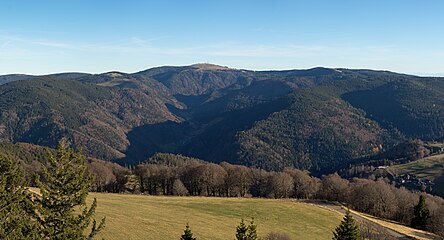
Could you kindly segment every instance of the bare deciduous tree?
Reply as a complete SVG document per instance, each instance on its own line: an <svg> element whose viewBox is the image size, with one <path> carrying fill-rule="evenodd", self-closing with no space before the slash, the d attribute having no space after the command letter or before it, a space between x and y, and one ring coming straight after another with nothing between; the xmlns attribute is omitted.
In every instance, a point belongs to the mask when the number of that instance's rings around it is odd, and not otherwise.
<svg viewBox="0 0 444 240"><path fill-rule="evenodd" d="M294 184L293 179L288 173L282 172L274 172L272 176L271 184L272 184L274 198L286 198L290 197L293 191L293 188Z"/></svg>

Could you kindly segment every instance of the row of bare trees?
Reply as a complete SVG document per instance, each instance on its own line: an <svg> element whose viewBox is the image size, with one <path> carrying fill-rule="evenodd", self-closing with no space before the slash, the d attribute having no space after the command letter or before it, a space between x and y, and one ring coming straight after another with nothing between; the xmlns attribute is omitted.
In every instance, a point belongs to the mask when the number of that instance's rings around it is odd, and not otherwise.
<svg viewBox="0 0 444 240"><path fill-rule="evenodd" d="M413 209L420 195L424 193L410 191L404 188L397 188L386 179L381 178L376 180L372 179L354 178L350 180L345 179L335 173L317 178L312 176L307 172L292 168L286 168L282 171L277 172L267 171L260 169L226 163L217 164L198 161L189 161L183 164L156 164L150 163L140 164L135 167L131 171L127 170L108 168L105 172L109 179L105 181L103 177L95 178L107 183L102 187L98 182L95 190L119 192L123 191L153 195L200 196L240 197L288 198L325 200L342 202L356 210L376 216L409 224L413 216ZM444 236L444 199L426 194L427 202L430 212L429 229ZM101 171L97 167L95 171Z"/></svg>
<svg viewBox="0 0 444 240"><path fill-rule="evenodd" d="M336 173L322 177L316 196L318 199L341 202L358 211L370 214L374 216L397 221L405 224L410 225L414 215L414 207L418 202L419 196L426 196L427 207L430 211L430 216L427 223L427 230L434 232L444 237L444 200L440 197L434 196L419 192L415 192L408 190L404 187L398 188L391 184L385 179L381 178L376 180L370 179L354 178L350 181L342 178Z"/></svg>
<svg viewBox="0 0 444 240"><path fill-rule="evenodd" d="M315 197L319 184L319 179L312 177L306 172L292 168L287 168L281 172L269 172L264 170L226 163L217 164L209 163L194 162L181 166L170 166L154 164L142 164L135 167L134 174L139 178L139 191L145 193L152 195L181 195L204 196L239 197L245 197L247 196L254 197L287 198L291 197L308 199Z"/></svg>

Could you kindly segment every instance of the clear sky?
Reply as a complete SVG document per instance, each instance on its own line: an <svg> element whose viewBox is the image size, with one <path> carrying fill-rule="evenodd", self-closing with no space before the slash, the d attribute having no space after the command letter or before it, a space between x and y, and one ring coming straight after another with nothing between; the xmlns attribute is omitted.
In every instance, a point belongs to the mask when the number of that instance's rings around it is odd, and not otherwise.
<svg viewBox="0 0 444 240"><path fill-rule="evenodd" d="M208 62L225 66L255 70L272 69L299 69L319 66L332 67L382 69L408 73L444 74L444 0L327 0L291 1L269 0L204 1L182 0L175 1L91 0L0 0L0 74L17 73L39 74L74 71L97 73L111 71L134 72L156 66L169 65L185 65Z"/></svg>

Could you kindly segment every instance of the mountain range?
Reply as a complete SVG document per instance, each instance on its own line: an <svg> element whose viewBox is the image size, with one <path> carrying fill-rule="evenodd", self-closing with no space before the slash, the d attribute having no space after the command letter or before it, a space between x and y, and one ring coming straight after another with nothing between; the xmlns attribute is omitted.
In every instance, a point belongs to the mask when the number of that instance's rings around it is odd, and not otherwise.
<svg viewBox="0 0 444 240"><path fill-rule="evenodd" d="M144 161L158 152L175 153L214 162L224 161L272 170L277 170L287 166L292 166L317 172L332 172L366 157L386 150L408 139L420 139L426 141L444 141L444 78L421 77L384 71L318 68L305 70L255 71L236 69L208 64L196 64L190 66L174 67L168 66L154 68L132 74L111 72L101 74L65 73L41 76L19 75L0 75L0 140L8 142L22 142L51 147L55 147L61 138L67 138L74 147L95 158L131 165Z"/></svg>

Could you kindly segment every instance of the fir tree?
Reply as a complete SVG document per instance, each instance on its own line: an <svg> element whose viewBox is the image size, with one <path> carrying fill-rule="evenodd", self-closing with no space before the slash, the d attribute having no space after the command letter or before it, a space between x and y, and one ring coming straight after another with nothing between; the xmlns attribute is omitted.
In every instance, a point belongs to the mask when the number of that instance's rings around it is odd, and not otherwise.
<svg viewBox="0 0 444 240"><path fill-rule="evenodd" d="M13 160L9 157L0 156L0 239L34 239L38 238L37 226L32 220L35 210L35 206L32 201L29 193L24 186L24 180L23 173L18 162Z"/></svg>
<svg viewBox="0 0 444 240"><path fill-rule="evenodd" d="M429 211L427 207L425 197L421 195L418 203L414 208L414 216L411 222L411 226L414 228L425 230L427 229L427 222L429 218Z"/></svg>
<svg viewBox="0 0 444 240"><path fill-rule="evenodd" d="M184 231L184 233L181 237L180 240L196 240L196 238L193 238L193 234L190 228L188 222Z"/></svg>
<svg viewBox="0 0 444 240"><path fill-rule="evenodd" d="M87 171L83 155L67 147L65 141L61 141L55 155L48 150L48 162L47 167L42 166L43 177L42 181L38 176L36 181L41 193L41 198L39 206L39 222L42 226L44 237L48 239L92 239L100 230L104 225L104 218L99 225L93 218L96 207L96 198L88 209L85 201L93 179ZM85 236L85 231L90 225L92 220L93 221L90 233ZM83 211L79 214L75 214L75 210L80 208Z"/></svg>
<svg viewBox="0 0 444 240"><path fill-rule="evenodd" d="M258 238L256 229L257 227L254 223L254 219L252 219L249 226L246 225L244 221L244 219L243 218L238 226L237 225L236 232L236 240L257 240Z"/></svg>
<svg viewBox="0 0 444 240"><path fill-rule="evenodd" d="M245 239L250 240L257 240L258 238L256 228L257 230L257 226L254 223L254 219L252 219L249 226L248 225L247 238Z"/></svg>
<svg viewBox="0 0 444 240"><path fill-rule="evenodd" d="M360 239L360 233L358 227L349 210L347 210L346 214L343 219L339 226L335 229L333 240L356 240Z"/></svg>
<svg viewBox="0 0 444 240"><path fill-rule="evenodd" d="M244 222L244 220L243 218L238 226L237 225L236 232L236 240L247 240L247 236L248 228Z"/></svg>

